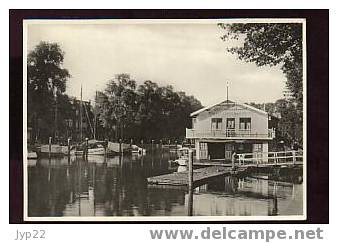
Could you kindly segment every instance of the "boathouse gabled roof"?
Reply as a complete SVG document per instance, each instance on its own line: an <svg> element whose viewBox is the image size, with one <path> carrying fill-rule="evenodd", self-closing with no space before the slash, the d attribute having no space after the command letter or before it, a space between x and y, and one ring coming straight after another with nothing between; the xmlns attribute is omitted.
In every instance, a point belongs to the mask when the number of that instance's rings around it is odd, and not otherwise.
<svg viewBox="0 0 338 243"><path fill-rule="evenodd" d="M231 104L241 106L245 108L259 113L264 115L268 115L268 113L264 111L250 105L242 103L236 102L229 100L222 101L205 107L198 110L190 114L190 118L191 117L195 116L205 111L208 111L215 107L220 106L225 106L229 104Z"/></svg>

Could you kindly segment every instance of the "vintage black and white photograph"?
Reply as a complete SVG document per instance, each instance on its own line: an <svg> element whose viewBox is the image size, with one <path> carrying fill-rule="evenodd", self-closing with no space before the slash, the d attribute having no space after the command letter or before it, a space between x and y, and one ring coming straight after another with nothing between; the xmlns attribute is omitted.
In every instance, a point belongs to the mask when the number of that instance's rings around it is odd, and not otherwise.
<svg viewBox="0 0 338 243"><path fill-rule="evenodd" d="M24 78L24 214L25 220L78 220L104 221L125 220L255 220L306 220L306 19L249 19L234 19L65 19L23 20L24 68Z"/></svg>

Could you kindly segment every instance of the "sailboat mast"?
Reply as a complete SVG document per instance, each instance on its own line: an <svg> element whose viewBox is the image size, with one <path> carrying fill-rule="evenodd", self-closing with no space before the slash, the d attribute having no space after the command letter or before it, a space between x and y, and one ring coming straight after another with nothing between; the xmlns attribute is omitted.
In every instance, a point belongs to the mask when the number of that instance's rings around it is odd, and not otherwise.
<svg viewBox="0 0 338 243"><path fill-rule="evenodd" d="M57 96L57 90L58 89L54 88L54 93L55 109L54 124L54 138L56 141L58 134L58 130L57 132L58 128L57 125L58 115L58 111Z"/></svg>
<svg viewBox="0 0 338 243"><path fill-rule="evenodd" d="M94 138L96 141L96 133L97 117L97 92L96 90L95 96L95 100L94 115Z"/></svg>
<svg viewBox="0 0 338 243"><path fill-rule="evenodd" d="M81 85L80 100L80 141L82 142L83 138L82 129L83 131L82 116L82 104L83 106L82 101L82 85Z"/></svg>

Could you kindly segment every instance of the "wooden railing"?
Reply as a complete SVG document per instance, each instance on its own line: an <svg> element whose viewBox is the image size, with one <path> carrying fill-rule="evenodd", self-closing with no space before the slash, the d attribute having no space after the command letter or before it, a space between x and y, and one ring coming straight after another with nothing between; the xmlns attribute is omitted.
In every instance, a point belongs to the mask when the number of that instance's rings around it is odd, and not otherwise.
<svg viewBox="0 0 338 243"><path fill-rule="evenodd" d="M268 128L267 133L263 134L251 131L252 130L243 129L237 130L233 129L219 130L210 130L204 131L192 129L186 129L186 138L192 138L190 139L199 138L221 138L219 139L226 138L241 138L246 139L244 138L251 139L271 139L275 137L275 133L273 129L269 129Z"/></svg>
<svg viewBox="0 0 338 243"><path fill-rule="evenodd" d="M293 150L291 151L269 152L265 153L261 152L251 153L247 153L237 154L237 160L236 160L240 166L247 165L272 165L293 164L302 164L303 162L303 153L302 149L297 151Z"/></svg>

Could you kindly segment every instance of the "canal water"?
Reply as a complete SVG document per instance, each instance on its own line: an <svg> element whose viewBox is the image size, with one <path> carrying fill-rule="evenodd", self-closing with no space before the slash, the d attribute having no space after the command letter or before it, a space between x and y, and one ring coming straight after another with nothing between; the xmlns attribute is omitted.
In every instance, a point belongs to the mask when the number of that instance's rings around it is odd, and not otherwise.
<svg viewBox="0 0 338 243"><path fill-rule="evenodd" d="M188 191L182 188L147 185L146 178L152 176L178 171L185 170L186 168L171 165L170 160L174 159L175 154L165 153L150 153L143 156L133 155L109 158L98 157L89 157L87 161L80 158L59 158L32 160L28 160L28 217L60 216L188 216ZM303 185L301 181L293 182L268 180L260 175L254 177L238 178L230 177L220 178L195 189L193 196L193 215L204 216L258 216L281 215L302 215L303 209Z"/></svg>

